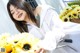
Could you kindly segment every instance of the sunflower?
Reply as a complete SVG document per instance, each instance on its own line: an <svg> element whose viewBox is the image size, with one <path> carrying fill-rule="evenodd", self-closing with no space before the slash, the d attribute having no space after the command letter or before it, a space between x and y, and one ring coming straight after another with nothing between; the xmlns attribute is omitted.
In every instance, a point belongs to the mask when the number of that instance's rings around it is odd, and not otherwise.
<svg viewBox="0 0 80 53"><path fill-rule="evenodd" d="M27 33L23 33L21 34L22 38L21 38L17 41L16 39L17 42L15 46L14 45L15 53L27 53L25 52L30 53L34 53L36 49L40 48L39 47L35 45L39 42L39 39L36 38L32 35ZM18 37L18 36L17 35L17 37Z"/></svg>
<svg viewBox="0 0 80 53"><path fill-rule="evenodd" d="M0 37L0 49L3 49L3 51L0 51L2 53L2 52L5 53L10 53L12 50L12 46L13 46L12 42L8 42L9 37L10 39L10 34L8 33L3 33L5 34L1 34Z"/></svg>
<svg viewBox="0 0 80 53"><path fill-rule="evenodd" d="M5 34L0 36L0 40L1 44L0 42L0 48L4 48L5 49L5 53L35 53L35 50L39 49L41 47L37 46L37 44L39 41L39 39L34 37L34 36L28 33L21 33L19 34L18 34L11 36L9 34Z"/></svg>
<svg viewBox="0 0 80 53"><path fill-rule="evenodd" d="M60 14L60 19L65 22L71 22L80 23L80 6L78 5L73 5L68 7L72 9L66 10L69 8L64 9ZM65 15L65 13L66 13L66 14Z"/></svg>

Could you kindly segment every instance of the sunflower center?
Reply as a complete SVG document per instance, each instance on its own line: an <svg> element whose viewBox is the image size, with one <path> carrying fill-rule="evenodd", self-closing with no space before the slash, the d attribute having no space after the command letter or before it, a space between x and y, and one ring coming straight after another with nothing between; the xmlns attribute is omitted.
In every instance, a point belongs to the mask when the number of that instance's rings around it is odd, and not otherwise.
<svg viewBox="0 0 80 53"><path fill-rule="evenodd" d="M13 42L15 43L19 42L17 41Z"/></svg>
<svg viewBox="0 0 80 53"><path fill-rule="evenodd" d="M63 20L66 22L69 20L66 18Z"/></svg>
<svg viewBox="0 0 80 53"><path fill-rule="evenodd" d="M26 50L30 50L31 47L30 44L24 44L23 49Z"/></svg>
<svg viewBox="0 0 80 53"><path fill-rule="evenodd" d="M77 14L72 14L75 16L77 16Z"/></svg>
<svg viewBox="0 0 80 53"><path fill-rule="evenodd" d="M11 53L13 51L11 50L7 53Z"/></svg>

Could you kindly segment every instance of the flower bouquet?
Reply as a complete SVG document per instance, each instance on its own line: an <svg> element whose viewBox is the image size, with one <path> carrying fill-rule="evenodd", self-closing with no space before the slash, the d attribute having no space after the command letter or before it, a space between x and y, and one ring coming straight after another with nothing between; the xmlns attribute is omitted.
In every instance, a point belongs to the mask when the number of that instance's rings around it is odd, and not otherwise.
<svg viewBox="0 0 80 53"><path fill-rule="evenodd" d="M3 52L3 53L35 53L36 50L39 49L39 46L37 46L38 41L39 42L39 39L34 37L34 36L28 33L20 33L20 34L16 34L16 35L10 36L10 34L9 33L5 33L5 34L0 35L0 49L2 50L0 51L2 53ZM3 50L2 49L3 49ZM4 49L5 49L5 50ZM4 50L4 51L3 51Z"/></svg>
<svg viewBox="0 0 80 53"><path fill-rule="evenodd" d="M80 23L80 6L78 5L72 5L70 6L69 6L63 9L63 10L60 14L60 19L65 22L71 22Z"/></svg>

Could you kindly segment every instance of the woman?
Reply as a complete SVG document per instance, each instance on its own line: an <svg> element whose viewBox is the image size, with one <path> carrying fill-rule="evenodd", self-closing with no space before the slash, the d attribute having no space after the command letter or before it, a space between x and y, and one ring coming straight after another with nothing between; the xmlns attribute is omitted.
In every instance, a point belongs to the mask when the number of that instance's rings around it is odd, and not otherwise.
<svg viewBox="0 0 80 53"><path fill-rule="evenodd" d="M58 15L55 11L54 8L50 7L52 6L46 5L39 5L34 8L26 1L24 0L9 0L8 4L7 5L7 9L10 16L10 17L15 24L16 28L22 33L23 32L28 32L32 34L36 37L42 40L40 43L39 41L39 43L42 48L38 51L35 52L38 53L42 51L43 50L44 52L44 49L50 51L54 50L55 49L57 44L60 40L61 38L65 36L65 34L63 32L61 24L62 24L61 20L59 19Z"/></svg>

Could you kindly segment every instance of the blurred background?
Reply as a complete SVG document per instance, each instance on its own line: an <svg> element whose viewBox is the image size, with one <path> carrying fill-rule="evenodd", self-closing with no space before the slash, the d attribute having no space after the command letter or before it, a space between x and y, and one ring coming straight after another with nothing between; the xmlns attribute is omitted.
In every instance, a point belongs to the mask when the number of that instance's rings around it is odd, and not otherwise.
<svg viewBox="0 0 80 53"><path fill-rule="evenodd" d="M12 33L10 34L18 33L18 32L15 27L13 23L10 19L7 11L6 5L8 1L9 0L0 0L0 34L5 33Z"/></svg>

